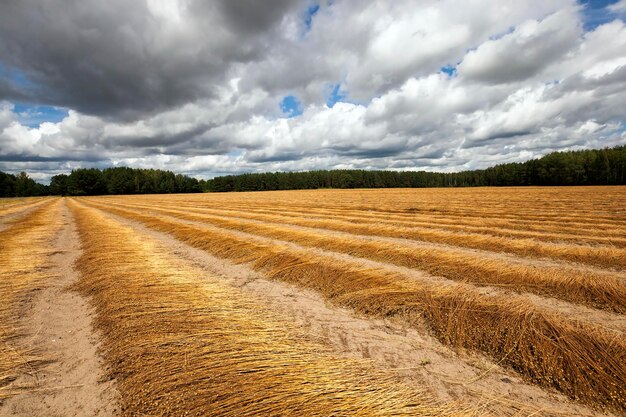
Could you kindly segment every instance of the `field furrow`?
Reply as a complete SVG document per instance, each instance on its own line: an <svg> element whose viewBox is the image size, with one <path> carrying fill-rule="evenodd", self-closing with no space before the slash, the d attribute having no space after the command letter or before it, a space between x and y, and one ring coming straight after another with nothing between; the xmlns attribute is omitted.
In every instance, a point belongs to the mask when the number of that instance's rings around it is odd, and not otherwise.
<svg viewBox="0 0 626 417"><path fill-rule="evenodd" d="M159 204L186 203L186 207L195 205L203 207L215 207L264 208L277 211L296 209L305 212L318 210L353 211L363 214L382 217L391 216L402 216L409 220L423 216L429 221L457 219L462 222L467 219L486 222L501 221L512 222L523 227L533 223L537 226L548 225L569 227L574 230L581 229L626 228L626 213L623 208L626 204L623 192L619 187L541 188L525 188L473 189L433 189L425 191L405 190L383 190L334 191L322 190L303 191L298 193L280 192L257 195L250 193L244 195L214 194L210 200L198 196L176 197L158 202ZM157 197L140 197L148 201L156 201Z"/></svg>
<svg viewBox="0 0 626 417"><path fill-rule="evenodd" d="M563 266L538 268L531 264L515 263L505 260L485 257L482 253L474 254L452 249L427 246L417 246L399 241L386 241L374 240L368 237L309 228L296 228L267 222L211 215L200 215L178 210L142 207L142 209L156 213L186 220L198 221L224 228L296 243L302 245L339 252L416 269L457 281L468 282L483 285L493 285L515 290L550 296L572 302L622 313L626 313L626 279L617 273L583 270Z"/></svg>
<svg viewBox="0 0 626 417"><path fill-rule="evenodd" d="M503 237L536 239L551 242L562 242L567 243L609 245L620 247L626 247L626 230L617 230L612 226L604 230L593 229L587 230L576 228L553 228L541 227L537 224L528 224L516 227L505 227L499 226L493 222L487 222L483 220L473 221L462 219L444 219L438 220L413 217L409 219L403 218L398 219L391 215L377 216L371 216L364 212L343 210L322 212L310 210L304 211L293 211L287 208L264 209L236 208L207 208L183 207L187 210L200 213L205 212L219 211L231 213L235 216L256 214L276 216L277 219L284 218L302 218L312 220L322 220L335 219L351 221L358 219L360 224L383 224L391 226L419 229L430 229L442 231L461 232L469 232ZM177 208L182 208L179 204Z"/></svg>
<svg viewBox="0 0 626 417"><path fill-rule="evenodd" d="M3 210L8 208L22 205L26 204L37 199L30 197L17 197L15 198L0 198L0 210Z"/></svg>
<svg viewBox="0 0 626 417"><path fill-rule="evenodd" d="M83 275L79 289L92 298L97 311L96 323L104 334L103 351L118 382L124 415L269 415L296 414L316 416L342 415L471 415L457 406L455 412L436 406L424 393L398 382L392 374L373 368L371 362L337 357L325 347L306 338L294 326L265 310L258 302L171 254L157 241L73 201L71 205L85 250L78 264Z"/></svg>
<svg viewBox="0 0 626 417"><path fill-rule="evenodd" d="M339 220L353 223L357 222L361 225L384 225L404 230L425 231L433 231L445 233L469 233L513 239L530 239L542 242L570 244L592 246L607 246L613 248L626 248L626 229L617 231L614 227L609 230L587 230L575 229L577 233L571 233L567 231L533 231L528 224L523 231L510 228L500 228L493 224L469 225L462 219L445 219L445 222L434 222L430 220L406 220L394 219L390 216L381 217L377 216L371 218L367 213L344 210L321 213L316 210L297 211L286 208L264 209L245 207L197 207L193 205L188 206L182 202L178 204L159 204L159 208L173 208L192 213L205 214L216 214L240 218L253 219L277 223L292 223L297 222L310 223L322 223L329 220ZM154 208L149 204L135 204L132 206Z"/></svg>
<svg viewBox="0 0 626 417"><path fill-rule="evenodd" d="M378 223L364 224L356 217L351 220L313 219L268 215L248 215L244 213L233 217L262 220L300 226L325 229L363 235L408 239L425 242L437 243L466 248L508 253L520 256L539 258L547 258L582 263L595 266L618 268L622 269L626 268L626 249L612 246L597 246L543 242L535 239L527 239L492 236L475 233L412 228L393 226Z"/></svg>
<svg viewBox="0 0 626 417"><path fill-rule="evenodd" d="M115 207L109 201L103 200L98 206L108 212L139 221L152 228L170 234L180 240L220 257L243 263L250 263L253 268L271 278L285 281L316 290L337 304L351 308L363 314L379 317L399 316L409 323L417 317L427 322L433 334L446 344L483 352L500 362L518 371L528 379L544 386L556 388L574 398L593 404L624 411L626 402L622 388L626 383L626 344L623 337L587 324L545 311L509 296L483 294L468 285L451 283L444 286L408 278L402 275L363 267L348 261L326 258L320 254L280 243L270 244L240 237L235 232L196 225L158 215Z"/></svg>
<svg viewBox="0 0 626 417"><path fill-rule="evenodd" d="M48 270L51 251L50 242L60 227L59 218L60 200L48 200L35 210L30 212L17 223L11 224L7 229L0 231L0 395L0 399L19 393L23 389L29 389L33 386L15 386L11 384L21 373L27 370L32 372L42 361L38 354L30 348L16 344L16 339L24 333L17 318L20 317L24 302L32 292L42 287L50 276Z"/></svg>
<svg viewBox="0 0 626 417"><path fill-rule="evenodd" d="M576 304L556 298L539 295L534 293L515 290L515 286L473 283L466 280L454 280L440 275L436 275L417 269L398 265L386 260L377 260L369 254L359 256L353 252L329 249L314 246L307 242L298 243L291 240L274 238L245 231L241 228L228 228L204 221L186 219L184 216L170 216L158 210L141 210L142 214L148 215L202 229L207 229L215 233L225 233L229 236L264 245L275 246L284 246L326 259L330 262L343 263L348 263L359 268L366 268L398 275L406 279L425 281L438 286L463 285L474 289L481 294L502 296L535 306L542 310L568 317L573 320L580 321L620 334L626 333L626 315L613 312L611 310L588 307L582 304ZM101 206L96 202L83 200L83 202L94 208L105 209L114 207L109 201L106 206ZM120 206L115 206L115 208L132 216L139 212ZM111 215L124 219L131 220L118 214L114 214L109 211ZM379 238L372 238L369 242L376 242ZM557 263L557 268L563 267ZM624 278L621 273L619 277Z"/></svg>
<svg viewBox="0 0 626 417"><path fill-rule="evenodd" d="M19 204L8 205L8 207L0 206L0 227L6 227L6 225L12 222L17 220L21 217L40 206L45 205L48 199L32 199L24 199Z"/></svg>
<svg viewBox="0 0 626 417"><path fill-rule="evenodd" d="M565 226L559 223L522 221L512 222L495 218L487 219L482 217L472 218L468 216L458 217L441 217L418 214L394 214L387 212L376 213L371 211L343 209L323 209L308 207L296 208L290 205L285 206L278 204L273 206L267 205L250 206L245 204L230 204L226 207L209 204L204 205L200 208L197 204L189 203L182 201L174 201L158 205L162 207L174 207L200 211L215 209L234 212L268 214L291 217L302 217L312 219L337 219L352 220L356 218L367 224L379 222L385 224L408 227L421 227L434 229L468 231L486 234L499 234L503 236L511 236L552 239L556 241L564 239L586 238L593 242L603 243L622 242L626 233L626 227L621 227L611 224L596 223Z"/></svg>

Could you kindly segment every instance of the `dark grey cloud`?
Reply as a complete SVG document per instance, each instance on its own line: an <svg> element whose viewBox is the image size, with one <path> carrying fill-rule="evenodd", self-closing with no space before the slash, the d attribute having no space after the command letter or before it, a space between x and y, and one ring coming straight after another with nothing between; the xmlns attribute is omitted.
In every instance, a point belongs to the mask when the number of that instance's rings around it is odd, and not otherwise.
<svg viewBox="0 0 626 417"><path fill-rule="evenodd" d="M175 133L158 132L153 135L145 136L111 137L107 138L101 142L104 147L111 150L134 148L140 148L167 149L167 153L176 154L176 147L180 144L184 145L183 151L187 149L190 145L189 141L192 141L200 135L216 125L204 124L202 123L184 131Z"/></svg>
<svg viewBox="0 0 626 417"><path fill-rule="evenodd" d="M108 1L90 0L79 1L55 0L9 0L3 2L0 17L0 64L9 70L20 74L20 79L0 79L0 99L29 101L66 107L88 114L119 117L128 120L214 95L217 86L222 85L232 64L252 61L263 56L269 43L266 38L276 31L284 13L289 12L297 2L290 0L279 0L270 7L262 2L248 0L208 2L197 0L169 3L171 7L166 7L163 2L112 0Z"/></svg>
<svg viewBox="0 0 626 417"><path fill-rule="evenodd" d="M486 145L500 144L505 144L511 142L511 139L517 139L532 134L533 132L529 130L521 131L499 131L487 137L478 139L470 140L465 141L463 145L463 149L468 149L484 147Z"/></svg>
<svg viewBox="0 0 626 417"><path fill-rule="evenodd" d="M2 154L0 157L0 162L54 162L77 161L94 161L101 160L101 158L91 157L83 155L74 155L69 157L67 156L47 157L29 154Z"/></svg>
<svg viewBox="0 0 626 417"><path fill-rule="evenodd" d="M273 30L286 14L290 12L297 6L303 4L295 0L273 0L271 4L260 2L257 0L220 0L213 2L197 2L190 8L195 12L197 9L202 15L206 11L206 7L211 7L212 3L216 4L230 25L235 28L240 33L255 35Z"/></svg>
<svg viewBox="0 0 626 417"><path fill-rule="evenodd" d="M363 148L351 146L335 146L330 149L337 154L349 157L362 158L379 158L395 156L406 151L405 144L397 144L393 146L385 146L369 148Z"/></svg>
<svg viewBox="0 0 626 417"><path fill-rule="evenodd" d="M251 156L247 160L252 163L263 163L274 162L297 161L303 159L307 155L301 152L282 152L284 153L269 155L263 154L263 153Z"/></svg>

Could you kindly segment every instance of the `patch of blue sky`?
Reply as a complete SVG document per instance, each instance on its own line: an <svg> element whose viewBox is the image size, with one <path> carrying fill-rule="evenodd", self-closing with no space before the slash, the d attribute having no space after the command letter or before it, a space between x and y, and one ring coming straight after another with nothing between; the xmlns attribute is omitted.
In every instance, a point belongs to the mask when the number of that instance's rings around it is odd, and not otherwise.
<svg viewBox="0 0 626 417"><path fill-rule="evenodd" d="M498 40L509 34L513 33L515 31L516 27L514 26L510 26L505 30L499 33L494 34L490 36L489 35L489 40Z"/></svg>
<svg viewBox="0 0 626 417"><path fill-rule="evenodd" d="M314 17L318 12L320 10L320 6L319 4L316 4L309 6L305 12L304 18L304 22L306 27L306 31L310 30L312 26Z"/></svg>
<svg viewBox="0 0 626 417"><path fill-rule="evenodd" d="M612 21L620 17L618 14L610 10L608 7L618 2L620 0L578 0L579 4L583 5L583 23L585 31L592 31L601 25Z"/></svg>
<svg viewBox="0 0 626 417"><path fill-rule="evenodd" d="M227 156L231 158L236 158L241 156L245 152L241 149L235 149L226 153L226 157Z"/></svg>
<svg viewBox="0 0 626 417"><path fill-rule="evenodd" d="M64 108L42 105L36 105L21 103L15 103L13 111L17 116L18 120L21 124L35 129L45 122L58 123L66 117L68 116L68 110Z"/></svg>
<svg viewBox="0 0 626 417"><path fill-rule="evenodd" d="M279 105L281 110L286 117L289 118L297 117L303 113L303 107L300 101L295 96L291 95L286 95L281 101Z"/></svg>
<svg viewBox="0 0 626 417"><path fill-rule="evenodd" d="M329 91L326 95L326 103L329 108L332 108L337 102L344 101L347 97L347 92L341 90L341 83L331 84Z"/></svg>
<svg viewBox="0 0 626 417"><path fill-rule="evenodd" d="M14 68L8 67L0 63L0 79L4 79L11 85L20 89L33 89L36 85L28 77L23 71Z"/></svg>
<svg viewBox="0 0 626 417"><path fill-rule="evenodd" d="M440 68L440 72L445 74L449 77L451 78L456 76L457 74L457 69L455 65L448 65L450 64L447 65Z"/></svg>
<svg viewBox="0 0 626 417"><path fill-rule="evenodd" d="M544 85L549 86L555 86L560 84L561 82L561 80L555 79L552 80L544 82Z"/></svg>

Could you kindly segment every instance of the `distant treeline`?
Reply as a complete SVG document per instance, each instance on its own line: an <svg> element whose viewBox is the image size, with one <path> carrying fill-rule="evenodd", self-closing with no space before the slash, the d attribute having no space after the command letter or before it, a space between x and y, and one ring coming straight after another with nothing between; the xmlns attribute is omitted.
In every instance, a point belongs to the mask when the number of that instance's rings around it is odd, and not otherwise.
<svg viewBox="0 0 626 417"><path fill-rule="evenodd" d="M17 197L47 195L63 195L74 196L87 195L181 193L201 192L200 183L197 179L167 171L151 169L135 169L124 167L101 169L75 169L69 175L63 174L52 177L49 187L37 183L22 172L17 176L0 172L0 197Z"/></svg>
<svg viewBox="0 0 626 417"><path fill-rule="evenodd" d="M69 175L63 174L53 176L49 186L40 185L23 173L16 175L0 172L0 197L52 195L150 194L157 193L189 193L205 191L221 192L332 188L391 188L505 186L611 185L626 185L626 145L608 149L556 152L528 162L503 164L482 170L465 171L456 173L437 173L421 171L398 172L394 171L336 170L298 172L281 172L224 176L205 181L167 171L151 169L135 169L124 167L97 169L75 169Z"/></svg>
<svg viewBox="0 0 626 417"><path fill-rule="evenodd" d="M558 152L551 153L541 158L521 163L511 163L498 165L482 170L465 171L456 173L437 173L421 171L398 172L394 171L339 170L330 170L299 172L282 172L234 175L218 177L202 182L203 190L219 192L333 188L391 188L505 186L609 185L626 185L626 145L608 149Z"/></svg>
<svg viewBox="0 0 626 417"><path fill-rule="evenodd" d="M62 174L52 177L49 189L51 195L68 195L72 196L89 195L124 194L156 194L201 192L200 182L196 179L169 171L150 169L136 169L123 167L100 169L75 169L68 175Z"/></svg>
<svg viewBox="0 0 626 417"><path fill-rule="evenodd" d="M22 197L47 195L49 191L47 186L37 183L24 172L17 175L6 173L0 171L0 197Z"/></svg>

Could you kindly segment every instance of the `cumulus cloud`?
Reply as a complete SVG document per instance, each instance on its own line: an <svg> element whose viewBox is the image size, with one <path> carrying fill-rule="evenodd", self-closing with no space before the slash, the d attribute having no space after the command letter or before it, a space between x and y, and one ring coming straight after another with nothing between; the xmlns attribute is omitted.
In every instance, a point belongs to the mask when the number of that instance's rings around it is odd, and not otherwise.
<svg viewBox="0 0 626 417"><path fill-rule="evenodd" d="M505 35L498 39L487 41L466 55L458 68L459 74L471 80L476 80L487 83L508 83L525 80L538 74L542 69L559 60L576 44L582 31L582 26L575 16L575 11L570 9L557 12L541 20L528 20L519 25L510 33Z"/></svg>
<svg viewBox="0 0 626 417"><path fill-rule="evenodd" d="M615 13L626 13L626 0L620 0L615 3L608 6L609 10Z"/></svg>
<svg viewBox="0 0 626 417"><path fill-rule="evenodd" d="M290 0L278 0L269 7L259 2L246 0L205 2L197 0L153 0L130 2L119 0L104 1L27 0L4 2L0 16L0 58L4 67L23 73L23 79L4 79L4 98L37 101L73 108L83 113L130 118L212 96L233 65L254 61L264 56L271 44L270 40L280 28L283 17L296 3ZM26 82L30 88L23 88Z"/></svg>
<svg viewBox="0 0 626 417"><path fill-rule="evenodd" d="M383 2L284 0L268 3L249 0L200 1L196 0L94 1L7 1L0 16L0 170L27 170L40 179L80 166L125 165L164 168L199 176L252 171L321 169L333 168L459 170L528 159L555 150L623 144L626 101L626 26L619 16L623 0L603 11L612 18L591 30L585 30L585 8L572 0L501 2L478 0L462 3L445 0ZM27 127L15 103L60 106L68 110L65 118ZM284 114L280 105L284 97L294 95L301 104L303 114Z"/></svg>

